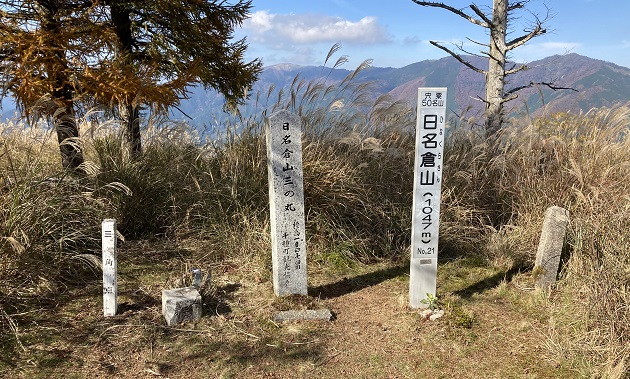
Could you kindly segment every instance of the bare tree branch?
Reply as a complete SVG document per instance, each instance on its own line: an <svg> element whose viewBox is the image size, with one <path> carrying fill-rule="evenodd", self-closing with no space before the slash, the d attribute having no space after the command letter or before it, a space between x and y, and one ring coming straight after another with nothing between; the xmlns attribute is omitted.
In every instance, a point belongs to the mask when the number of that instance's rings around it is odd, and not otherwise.
<svg viewBox="0 0 630 379"><path fill-rule="evenodd" d="M529 84L523 85L513 88L506 92L506 95L510 95L527 88L530 88L534 86L534 82L530 82Z"/></svg>
<svg viewBox="0 0 630 379"><path fill-rule="evenodd" d="M491 19L486 16L475 4L471 4L470 7L488 26L485 27L489 27L493 24L492 23Z"/></svg>
<svg viewBox="0 0 630 379"><path fill-rule="evenodd" d="M488 44L482 43L474 40L468 37L466 37L466 39L475 44L483 46L490 48L490 45Z"/></svg>
<svg viewBox="0 0 630 379"><path fill-rule="evenodd" d="M415 3L422 6L436 7L445 9L460 16L460 17L464 18L474 24L481 26L485 28L489 28L491 24L482 20L477 19L467 14L460 9L455 8L443 3L439 2L431 2L425 1L411 0ZM484 16L485 20L488 18Z"/></svg>
<svg viewBox="0 0 630 379"><path fill-rule="evenodd" d="M488 56L489 52L485 51L480 51L479 54L475 53L472 52L465 49L464 50L463 43L457 44L453 43L457 48L459 50L465 54L474 56L484 58Z"/></svg>
<svg viewBox="0 0 630 379"><path fill-rule="evenodd" d="M488 101L479 96L475 96L477 97L470 97L471 99L482 102L486 104L488 104Z"/></svg>
<svg viewBox="0 0 630 379"><path fill-rule="evenodd" d="M571 90L576 92L580 92L576 89L571 87L563 87L557 86L552 82L535 82L531 81L530 83L513 88L506 92L506 96L515 94L515 93L524 89L529 88L540 85L545 86L555 91L560 90Z"/></svg>
<svg viewBox="0 0 630 379"><path fill-rule="evenodd" d="M513 94L509 95L506 94L503 99L500 100L501 104L514 100L517 98L518 98L518 96L517 94Z"/></svg>
<svg viewBox="0 0 630 379"><path fill-rule="evenodd" d="M505 74L506 76L514 74L518 72L527 70L529 67L526 65L520 65L520 66L515 64L512 68L505 71Z"/></svg>
<svg viewBox="0 0 630 379"><path fill-rule="evenodd" d="M466 61L458 54L454 52L446 47L442 45L441 45L435 41L430 41L431 44L435 46L448 53L456 59L461 63L473 70L480 73L485 75L486 71L480 69L475 66L471 63L467 61Z"/></svg>
<svg viewBox="0 0 630 379"><path fill-rule="evenodd" d="M509 5L507 9L509 13L510 12L519 9L521 9L525 7L526 3L530 2L528 1L519 1Z"/></svg>
<svg viewBox="0 0 630 379"><path fill-rule="evenodd" d="M463 55L459 54L435 41L429 41L432 45L448 53L462 64L476 72L484 74L486 80L485 99L478 98L486 104L486 131L487 135L493 135L501 128L504 121L503 104L517 98L517 92L523 89L535 86L545 86L554 90L567 89L575 90L576 89L557 86L550 82L532 82L505 91L506 80L508 76L528 69L528 65L508 62L508 54L511 50L524 45L534 38L548 32L543 26L549 18L549 11L548 7L546 17L542 18L531 12L534 18L533 22L528 21L523 32L524 34L506 42L506 38L510 32L510 23L518 18L512 12L525 9L530 0L493 0L492 13L488 15L473 3L468 7L475 13L466 14L463 9L458 9L440 2L412 0L415 4L445 9L489 30L490 41L487 45L467 38L471 42L485 47L488 51L481 51L482 55L488 59L488 70L482 70L465 59ZM471 54L463 48L463 44L456 45L460 52Z"/></svg>
<svg viewBox="0 0 630 379"><path fill-rule="evenodd" d="M542 29L542 25L539 21L534 29L526 35L518 37L507 43L506 47L508 51L516 48L523 45L529 41L534 37L542 35L546 33L546 29Z"/></svg>
<svg viewBox="0 0 630 379"><path fill-rule="evenodd" d="M571 87L562 87L554 85L553 82L541 82L537 83L534 83L538 85L543 85L555 91L560 90L571 90L575 92L580 92L576 89Z"/></svg>

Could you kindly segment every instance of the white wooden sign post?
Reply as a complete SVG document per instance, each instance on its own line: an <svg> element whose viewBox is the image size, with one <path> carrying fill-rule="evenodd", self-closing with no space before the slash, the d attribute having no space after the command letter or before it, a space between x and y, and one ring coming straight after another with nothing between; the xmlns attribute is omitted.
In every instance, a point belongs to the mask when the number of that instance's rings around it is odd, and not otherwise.
<svg viewBox="0 0 630 379"><path fill-rule="evenodd" d="M416 134L412 215L412 230L410 280L410 307L415 308L426 308L427 293L435 297L438 253L440 202L443 165L443 151L445 124L447 88L419 88Z"/></svg>
<svg viewBox="0 0 630 379"><path fill-rule="evenodd" d="M305 221L303 175L302 164L301 121L298 116L287 111L283 110L269 116L266 123L269 191L272 253L272 266L274 291L277 296L291 295L296 294L307 295L307 287Z"/></svg>
<svg viewBox="0 0 630 379"><path fill-rule="evenodd" d="M117 271L116 220L112 219L105 219L102 223L102 259L103 281L103 309L105 317L114 316L117 311Z"/></svg>

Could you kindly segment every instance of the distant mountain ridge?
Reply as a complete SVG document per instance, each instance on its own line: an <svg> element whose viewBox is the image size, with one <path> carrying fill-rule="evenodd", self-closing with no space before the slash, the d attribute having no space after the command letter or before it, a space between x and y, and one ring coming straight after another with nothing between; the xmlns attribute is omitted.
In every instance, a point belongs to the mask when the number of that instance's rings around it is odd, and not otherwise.
<svg viewBox="0 0 630 379"><path fill-rule="evenodd" d="M555 86L576 89L555 91L545 86L530 88L520 91L518 99L507 103L508 111L515 113L527 113L533 115L563 111L584 112L596 107L609 106L630 101L630 69L607 62L572 53L552 56L528 64L528 69L508 77L506 90L532 82L553 82ZM425 60L399 68L385 68L373 67L365 70L356 77L357 82L373 82L374 99L384 94L390 94L394 99L406 101L414 107L417 101L417 88L422 87L448 87L448 109L458 113L467 110L467 115L479 114L485 106L479 99L484 97L485 80L483 75L467 68L451 56L435 60ZM341 82L352 70L338 68L334 69L318 66L302 66L290 64L279 64L265 67L252 91L266 93L270 87L287 88L298 74L305 80L325 79L328 83ZM215 92L195 89L188 100L182 102L181 109L194 119L193 123L214 118L208 113L221 110L222 98ZM488 64L483 58L470 56L465 58L482 69Z"/></svg>
<svg viewBox="0 0 630 379"><path fill-rule="evenodd" d="M553 82L556 86L576 89L554 91L546 87L529 88L519 92L519 98L507 103L508 110L513 113L536 115L545 112L550 113L562 111L585 112L596 107L609 106L630 101L630 69L612 63L575 54L551 56L528 64L529 69L508 77L506 89L532 82ZM465 110L468 117L480 114L484 105L479 99L484 97L484 76L466 67L451 56L435 60L425 60L399 68L370 67L355 77L357 82L372 82L373 99L388 93L395 99L406 101L413 107L417 103L417 87L448 87L448 109L459 114ZM329 84L341 82L353 70L318 66L302 66L286 63L265 67L252 91L252 100L258 91L265 96L270 88L288 88L297 75L306 81L319 80ZM179 108L192 119L191 124L200 126L222 118L223 97L216 92L198 87L191 89L190 98L183 100ZM470 56L465 58L482 69L488 65L481 57ZM5 117L13 114L13 109L7 109L7 103L5 98L2 112ZM181 112L174 110L171 117L177 119L187 119Z"/></svg>

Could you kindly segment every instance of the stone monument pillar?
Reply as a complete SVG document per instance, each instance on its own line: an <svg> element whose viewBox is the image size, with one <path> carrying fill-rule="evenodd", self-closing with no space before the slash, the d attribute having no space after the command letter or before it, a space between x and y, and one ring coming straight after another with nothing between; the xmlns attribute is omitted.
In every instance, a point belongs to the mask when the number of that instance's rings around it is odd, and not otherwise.
<svg viewBox="0 0 630 379"><path fill-rule="evenodd" d="M270 115L266 123L269 193L271 224L272 262L274 293L278 296L297 294L307 295L306 248L303 178L302 163L301 122L298 116L284 110Z"/></svg>

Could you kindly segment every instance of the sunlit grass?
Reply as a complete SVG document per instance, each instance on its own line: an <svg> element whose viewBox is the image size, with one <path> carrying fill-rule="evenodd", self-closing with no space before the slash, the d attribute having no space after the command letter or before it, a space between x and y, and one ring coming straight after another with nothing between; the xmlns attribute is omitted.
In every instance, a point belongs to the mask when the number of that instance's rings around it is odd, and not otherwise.
<svg viewBox="0 0 630 379"><path fill-rule="evenodd" d="M0 264L0 304L3 333L16 333L20 325L13 319L36 297L46 297L82 278L96 278L101 219L115 217L127 241L169 239L183 248L190 246L205 253L184 258L188 263L205 267L233 262L245 283L270 282L269 215L263 117L283 108L298 114L303 123L305 198L309 261L340 275L382 260L403 264L408 260L410 238L414 111L385 97L370 99L368 86L355 85L352 79L368 66L367 61L340 84L295 79L289 88L253 96L251 118L236 114L222 126L223 136L208 142L186 124L151 125L144 133L144 158L132 161L115 124L83 122L81 142L86 158L86 177L77 181L62 172L56 142L50 132L16 123L6 123L2 129L0 223L3 259ZM515 120L498 138L499 144L489 144L473 126L451 123L445 149L440 245L446 268L462 276L462 283L472 281L477 271L501 274L515 268L525 271L533 264L544 210L553 204L570 210L571 220L566 243L569 256L554 295L544 301L523 301L524 307L541 307L550 321L546 344L550 354L561 356L592 374L620 378L628 366L630 339L630 173L629 105L577 115L558 114L535 120ZM503 282L497 282L497 295L517 303ZM455 303L460 308L460 325L470 325L476 318ZM183 274L179 268L170 280ZM156 252L146 250L147 259Z"/></svg>

